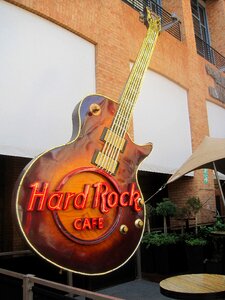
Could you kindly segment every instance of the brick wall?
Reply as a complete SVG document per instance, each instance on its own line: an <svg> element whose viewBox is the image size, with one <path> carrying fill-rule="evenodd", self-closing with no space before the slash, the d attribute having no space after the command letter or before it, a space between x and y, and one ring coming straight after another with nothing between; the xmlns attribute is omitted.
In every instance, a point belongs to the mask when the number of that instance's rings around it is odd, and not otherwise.
<svg viewBox="0 0 225 300"><path fill-rule="evenodd" d="M211 0L206 2L206 7L208 22L209 27L210 31L211 44L213 48L214 48L218 51L223 55L225 56L225 35L223 34L222 33L218 39L218 32L225 32L225 2L224 0L220 0L216 1Z"/></svg>

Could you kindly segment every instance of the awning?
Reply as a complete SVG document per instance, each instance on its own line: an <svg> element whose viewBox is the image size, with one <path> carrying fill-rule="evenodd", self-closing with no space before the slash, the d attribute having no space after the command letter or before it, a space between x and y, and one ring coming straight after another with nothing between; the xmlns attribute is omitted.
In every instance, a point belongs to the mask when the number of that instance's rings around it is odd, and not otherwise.
<svg viewBox="0 0 225 300"><path fill-rule="evenodd" d="M214 138L206 136L200 145L196 149L193 153L175 173L171 176L167 182L167 184L172 182L178 179L184 175L188 173L197 169L207 168L210 169L214 169L214 164L215 162L216 170L221 173L225 174L225 138Z"/></svg>

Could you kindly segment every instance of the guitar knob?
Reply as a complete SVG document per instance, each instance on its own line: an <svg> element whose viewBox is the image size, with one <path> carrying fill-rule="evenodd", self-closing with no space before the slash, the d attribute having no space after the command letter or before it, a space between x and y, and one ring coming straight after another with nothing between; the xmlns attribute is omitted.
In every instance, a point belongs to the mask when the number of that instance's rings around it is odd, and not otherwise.
<svg viewBox="0 0 225 300"><path fill-rule="evenodd" d="M123 234L127 234L128 230L129 230L127 226L123 224L123 225L120 226L120 233Z"/></svg>
<svg viewBox="0 0 225 300"><path fill-rule="evenodd" d="M139 198L138 201L138 205L141 207L145 206L144 205L144 199L143 198Z"/></svg>
<svg viewBox="0 0 225 300"><path fill-rule="evenodd" d="M136 219L135 222L135 226L138 228L142 228L144 224L144 222L140 219Z"/></svg>
<svg viewBox="0 0 225 300"><path fill-rule="evenodd" d="M91 114L95 116L96 116L100 115L101 111L101 107L96 103L92 103L89 108Z"/></svg>

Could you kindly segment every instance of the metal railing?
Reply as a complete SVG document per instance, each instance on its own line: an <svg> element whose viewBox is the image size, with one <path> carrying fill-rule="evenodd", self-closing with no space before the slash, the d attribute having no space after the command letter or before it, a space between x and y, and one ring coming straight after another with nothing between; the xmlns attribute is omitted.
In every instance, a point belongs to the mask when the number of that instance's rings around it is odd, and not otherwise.
<svg viewBox="0 0 225 300"><path fill-rule="evenodd" d="M18 251L2 252L0 252L0 257L2 257L13 256L11 257L18 256L31 255L33 254L31 250L18 250Z"/></svg>
<svg viewBox="0 0 225 300"><path fill-rule="evenodd" d="M143 12L144 8L147 6L152 9L153 13L154 12L161 17L161 23L162 27L173 21L173 16L159 5L154 2L155 1L149 0L121 0L124 2L129 5L133 8L139 12ZM166 30L169 33L177 39L181 41L181 37L180 22L176 22L178 23L173 24L170 28Z"/></svg>
<svg viewBox="0 0 225 300"><path fill-rule="evenodd" d="M15 272L0 268L0 274L15 278L20 280L21 282L21 287L23 290L23 300L33 300L33 298L35 290L35 285L43 286L48 288L67 293L67 296L73 297L73 295L80 296L90 299L101 300L122 300L121 298L105 295L98 293L82 289L59 283L39 278L34 275L28 274L23 274ZM66 299L66 298L62 296L61 299ZM60 298L60 293L58 298L59 300ZM2 294L2 290L1 292L1 296Z"/></svg>
<svg viewBox="0 0 225 300"><path fill-rule="evenodd" d="M196 35L195 35L197 51L197 53L203 57L211 63L215 65L219 70L224 71L225 71L225 57L222 55L208 44L201 39Z"/></svg>

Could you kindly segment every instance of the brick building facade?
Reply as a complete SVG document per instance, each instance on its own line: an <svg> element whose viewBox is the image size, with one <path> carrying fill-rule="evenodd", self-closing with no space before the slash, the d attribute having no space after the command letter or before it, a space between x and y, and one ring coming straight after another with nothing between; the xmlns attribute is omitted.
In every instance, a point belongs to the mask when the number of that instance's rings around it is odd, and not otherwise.
<svg viewBox="0 0 225 300"><path fill-rule="evenodd" d="M160 34L149 68L187 91L189 118L191 137L191 146L193 151L207 135L215 136L210 131L210 125L208 119L208 108L207 103L213 103L224 116L225 110L225 99L213 97L209 87L215 88L217 84L214 78L207 73L206 66L215 71L219 78L224 78L223 67L225 67L225 58L220 65L216 65L215 58L210 54L215 48L221 55L225 55L225 37L223 33L225 26L225 0L190 1L184 0L177 1L171 0L161 0L159 4L169 13L175 12L180 21L181 40L177 39L172 35L165 31ZM138 12L132 6L132 1L113 0L115 1L63 0L52 1L48 0L20 0L16 1L5 1L31 13L42 17L66 29L95 45L95 68L96 92L108 96L113 99L118 99L128 76L130 71L130 63L135 61L136 56L146 32L146 28L139 20ZM194 176L186 176L169 185L157 201L164 195L167 196L181 207L189 196L198 196L204 205L199 218L200 223L209 223L214 221L216 209L214 178L212 171L208 172L207 185L204 181L203 170L195 171ZM154 172L150 169L140 173L140 182L143 187L143 191L146 197L150 196L154 189L159 187L170 176ZM203 9L208 24L201 23L201 15ZM195 36L198 32L198 25L201 30L201 43ZM18 248L18 245L12 243L3 249ZM208 40L205 40L204 32L206 24L208 32ZM225 86L220 85L221 96L225 90ZM3 227L1 233L5 240L6 231ZM9 162L4 160L5 168L9 166ZM205 53L201 51L204 47L208 47ZM149 191L151 183L155 186ZM222 202L220 211L223 212ZM214 137L225 137L225 133L221 136ZM10 174L7 180L10 181ZM193 10L197 9L197 13Z"/></svg>

